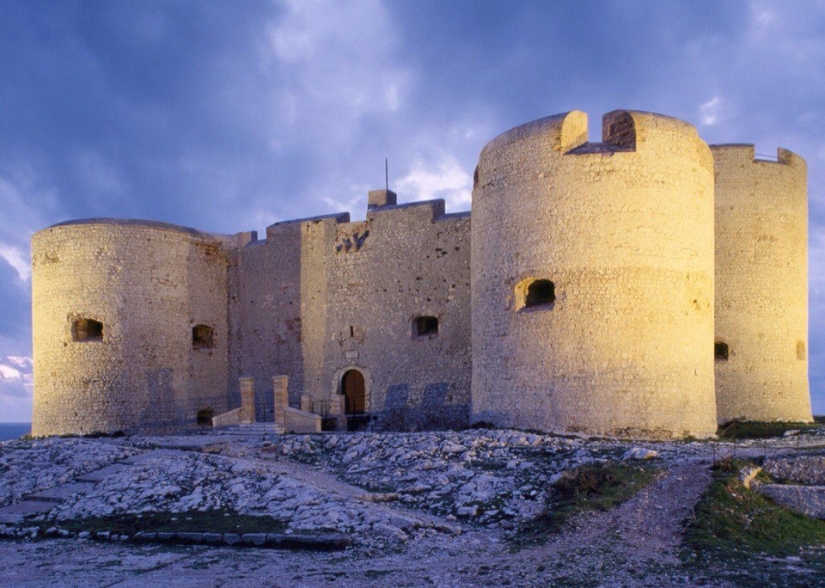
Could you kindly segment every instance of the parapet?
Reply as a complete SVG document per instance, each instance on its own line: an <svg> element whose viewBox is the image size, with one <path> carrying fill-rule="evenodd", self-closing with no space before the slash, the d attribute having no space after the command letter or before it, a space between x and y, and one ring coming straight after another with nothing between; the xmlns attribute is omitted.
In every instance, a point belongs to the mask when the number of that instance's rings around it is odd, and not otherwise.
<svg viewBox="0 0 825 588"><path fill-rule="evenodd" d="M736 201L755 203L760 202L771 206L783 202L783 206L791 206L800 214L804 214L807 207L807 164L803 158L789 150L778 147L775 157L756 154L754 144L724 144L711 146L714 163L716 182L716 200L717 206Z"/></svg>
<svg viewBox="0 0 825 588"><path fill-rule="evenodd" d="M540 119L514 128L500 135L488 143L482 151L480 159L484 159L489 153L528 139L540 139L551 151L566 154L633 152L659 140L672 141L677 137L682 137L705 145L694 126L688 123L670 116L641 111L617 110L605 114L602 118L602 142L588 142L588 118L586 113L575 110L569 112ZM703 162L710 170L710 158L703 158Z"/></svg>
<svg viewBox="0 0 825 588"><path fill-rule="evenodd" d="M347 212L297 219L282 221L269 225L266 229L266 238L269 239L286 228L298 226L304 223L318 223L326 221L332 221L338 224L350 223L350 214Z"/></svg>
<svg viewBox="0 0 825 588"><path fill-rule="evenodd" d="M163 222L139 219L97 218L90 218L67 221L52 225L45 230L62 227L80 225L99 225L122 226L130 226L141 227L187 234L191 236L211 240L216 240L219 236L197 230L190 228Z"/></svg>
<svg viewBox="0 0 825 588"><path fill-rule="evenodd" d="M58 223L44 229L36 234L45 233L54 229L73 227L96 226L101 227L124 228L128 231L132 229L136 231L143 229L173 233L191 238L198 241L227 249L234 249L242 247L251 241L255 241L255 232L247 233L237 233L233 235L226 235L222 233L211 233L174 224L142 219L98 218L86 218Z"/></svg>
<svg viewBox="0 0 825 588"><path fill-rule="evenodd" d="M518 126L503 133L486 144L482 151L480 158L483 159L487 153L526 139L543 136L551 149L561 153L565 153L587 142L588 134L587 127L588 123L587 114L577 110L576 110L543 118Z"/></svg>
<svg viewBox="0 0 825 588"><path fill-rule="evenodd" d="M723 158L733 164L743 164L747 163L762 164L782 164L794 167L800 167L803 171L807 171L807 165L805 159L790 150L778 147L776 152L776 156L760 155L756 154L754 144L742 144L718 144L710 145L711 150L715 158L719 159Z"/></svg>

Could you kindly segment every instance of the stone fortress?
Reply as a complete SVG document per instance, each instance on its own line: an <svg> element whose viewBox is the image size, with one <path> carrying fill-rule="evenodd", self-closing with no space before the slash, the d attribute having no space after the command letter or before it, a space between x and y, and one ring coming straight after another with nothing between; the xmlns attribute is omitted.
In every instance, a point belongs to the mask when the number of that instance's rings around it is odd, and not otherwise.
<svg viewBox="0 0 825 588"><path fill-rule="evenodd" d="M587 115L575 110L515 127L485 145L475 172L471 213L446 214L443 199L399 205L391 190L370 191L366 221L351 222L347 213L276 223L259 240L255 231L222 236L151 221L104 219L69 221L40 231L32 239L35 391L33 435L172 429L203 423L276 422L284 429L358 428L409 430L461 427L474 423L555 431L642 437L711 437L719 424L735 419L812 421L807 372L807 182L805 160L780 148L776 160L756 158L753 145L706 145L692 125L660 114L618 110L603 116L603 142L588 142Z"/></svg>

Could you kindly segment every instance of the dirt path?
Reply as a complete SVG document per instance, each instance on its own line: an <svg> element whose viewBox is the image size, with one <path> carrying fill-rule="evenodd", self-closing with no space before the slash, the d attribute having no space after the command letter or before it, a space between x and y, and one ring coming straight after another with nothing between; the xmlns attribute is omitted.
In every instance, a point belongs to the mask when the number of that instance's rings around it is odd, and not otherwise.
<svg viewBox="0 0 825 588"><path fill-rule="evenodd" d="M516 557L503 553L486 561L487 565L473 575L472 584L493 585L517 575L525 586L694 586L695 582L683 569L678 555L685 523L711 479L709 464L695 462L676 465L662 472L656 480L627 502L609 511L585 515L572 522L571 526L546 544L523 549Z"/></svg>
<svg viewBox="0 0 825 588"><path fill-rule="evenodd" d="M613 552L618 558L636 561L654 560L671 564L678 563L678 551L685 522L701 495L710 483L709 465L689 464L675 467L662 473L660 477L627 502L609 511L589 516L580 528L565 532L551 544L551 549L562 557L572 549L596 545Z"/></svg>

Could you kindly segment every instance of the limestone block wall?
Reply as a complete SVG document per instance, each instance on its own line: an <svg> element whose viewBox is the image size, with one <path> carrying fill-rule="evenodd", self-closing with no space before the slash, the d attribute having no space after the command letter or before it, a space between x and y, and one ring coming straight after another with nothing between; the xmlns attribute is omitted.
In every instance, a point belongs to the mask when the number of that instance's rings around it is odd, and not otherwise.
<svg viewBox="0 0 825 588"><path fill-rule="evenodd" d="M65 223L40 231L32 239L33 275L33 324L35 380L33 435L104 432L168 425L194 424L199 410L227 411L227 337L226 256L220 239L192 230L160 223L100 219ZM196 346L192 328L199 327Z"/></svg>
<svg viewBox="0 0 825 588"><path fill-rule="evenodd" d="M401 205L388 205L370 208L365 221L314 227L313 247L325 251L323 263L328 280L319 300L305 299L305 307L325 307L324 329L305 330L305 340L319 339L316 348L323 348L323 364L307 367L305 386L312 397L326 399L341 392L342 379L347 370L359 370L365 378L365 410L377 418L374 427L407 430L467 426L469 419L471 368L470 333L470 214L446 214L442 200Z"/></svg>
<svg viewBox="0 0 825 588"><path fill-rule="evenodd" d="M227 385L236 406L240 403L238 377L249 376L254 378L257 418L262 421L272 421L272 376L289 375L288 393L290 402L297 407L303 388L302 312L301 303L302 281L302 222L287 222L268 226L265 239L253 239L239 249L229 269L230 361L230 378Z"/></svg>
<svg viewBox="0 0 825 588"><path fill-rule="evenodd" d="M230 271L231 294L230 307L232 338L230 353L233 376L248 375L255 377L259 419L271 420L271 376L289 374L289 403L296 407L305 394L319 411L336 404L345 372L356 369L365 377L366 412L377 417L377 426L403 429L460 426L468 423L471 369L469 295L469 214L445 215L443 201L394 206L385 204L371 208L365 221L350 222L347 214L284 222L268 227L266 240L251 242L240 250L237 263ZM438 320L437 332L419 336L415 330L418 317L432 317Z"/></svg>
<svg viewBox="0 0 825 588"><path fill-rule="evenodd" d="M660 115L620 110L603 117L603 143L587 143L587 115L577 111L518 126L490 142L482 151L476 173L472 214L472 420L489 421L499 425L637 436L711 436L716 430L713 351L713 164L710 150L689 124ZM530 285L536 279L551 281L551 301L529 307Z"/></svg>
<svg viewBox="0 0 825 588"><path fill-rule="evenodd" d="M721 423L736 419L779 421L812 421L808 381L807 232L807 172L804 160L790 151L778 149L777 161L756 160L753 145L712 145L716 181L716 342L719 353L715 364L718 418Z"/></svg>

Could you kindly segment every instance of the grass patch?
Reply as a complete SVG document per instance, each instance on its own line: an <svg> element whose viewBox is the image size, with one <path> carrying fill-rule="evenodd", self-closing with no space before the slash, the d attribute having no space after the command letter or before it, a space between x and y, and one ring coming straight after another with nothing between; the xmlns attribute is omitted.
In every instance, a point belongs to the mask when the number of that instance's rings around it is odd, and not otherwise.
<svg viewBox="0 0 825 588"><path fill-rule="evenodd" d="M825 543L825 522L792 512L742 485L737 478L739 470L745 462L726 460L714 466L714 479L708 491L695 508L695 518L688 527L685 538L688 544L698 552L717 552L732 557L750 557L754 552L780 557L798 555L800 546Z"/></svg>
<svg viewBox="0 0 825 588"><path fill-rule="evenodd" d="M630 465L614 462L597 462L583 465L567 472L549 488L547 508L543 514L523 524L515 537L516 544L542 540L550 533L558 532L573 517L583 512L592 511L606 511L626 501L651 482L656 477L656 469L649 465Z"/></svg>
<svg viewBox="0 0 825 588"><path fill-rule="evenodd" d="M286 523L270 516L259 516L240 514L226 510L192 511L181 513L160 512L156 513L127 513L97 517L92 517L44 524L43 529L54 526L73 532L109 532L117 534L133 535L138 532L199 532L222 533L279 533L286 529Z"/></svg>
<svg viewBox="0 0 825 588"><path fill-rule="evenodd" d="M820 423L780 422L744 421L732 421L719 426L717 433L720 440L745 439L760 439L776 437L780 437L790 430L798 430L802 431L819 427Z"/></svg>
<svg viewBox="0 0 825 588"><path fill-rule="evenodd" d="M748 462L726 460L714 466L714 478L708 490L695 508L695 516L685 531L683 558L686 564L714 577L726 577L743 586L810 586L811 575L825 576L825 522L794 513L742 485L738 479L738 472Z"/></svg>

